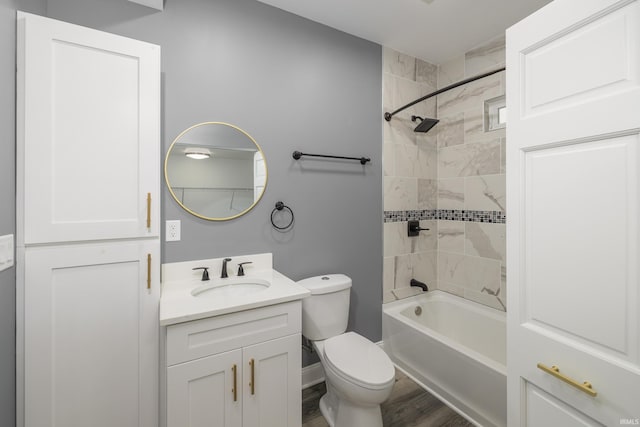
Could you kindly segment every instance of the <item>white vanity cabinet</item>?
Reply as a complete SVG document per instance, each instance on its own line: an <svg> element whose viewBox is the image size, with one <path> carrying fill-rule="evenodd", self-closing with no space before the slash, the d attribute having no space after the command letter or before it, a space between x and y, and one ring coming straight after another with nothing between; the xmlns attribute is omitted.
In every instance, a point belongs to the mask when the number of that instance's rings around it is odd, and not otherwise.
<svg viewBox="0 0 640 427"><path fill-rule="evenodd" d="M166 405L167 427L191 427L208 426L231 427L300 427L301 420L301 301L294 301L285 303L168 326L166 330Z"/></svg>

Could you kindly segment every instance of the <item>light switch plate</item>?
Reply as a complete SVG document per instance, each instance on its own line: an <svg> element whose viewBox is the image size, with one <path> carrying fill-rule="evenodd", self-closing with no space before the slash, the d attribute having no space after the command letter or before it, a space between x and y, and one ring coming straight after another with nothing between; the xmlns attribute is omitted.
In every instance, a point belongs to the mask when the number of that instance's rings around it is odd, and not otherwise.
<svg viewBox="0 0 640 427"><path fill-rule="evenodd" d="M0 271L13 267L14 263L14 234L0 236Z"/></svg>
<svg viewBox="0 0 640 427"><path fill-rule="evenodd" d="M172 241L181 241L181 234L180 230L181 228L181 224L180 220L166 220L165 241L169 242Z"/></svg>

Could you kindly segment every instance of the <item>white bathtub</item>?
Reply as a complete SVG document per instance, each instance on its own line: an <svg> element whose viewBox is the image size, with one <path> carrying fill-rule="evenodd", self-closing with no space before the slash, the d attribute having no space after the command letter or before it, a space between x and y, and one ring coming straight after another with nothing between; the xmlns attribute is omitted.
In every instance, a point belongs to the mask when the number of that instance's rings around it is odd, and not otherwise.
<svg viewBox="0 0 640 427"><path fill-rule="evenodd" d="M482 426L506 426L507 399L506 392L506 325L504 313L442 291L434 290L420 295L383 305L383 338L384 348L398 368L422 386L473 423ZM420 315L414 314L418 306L421 311Z"/></svg>

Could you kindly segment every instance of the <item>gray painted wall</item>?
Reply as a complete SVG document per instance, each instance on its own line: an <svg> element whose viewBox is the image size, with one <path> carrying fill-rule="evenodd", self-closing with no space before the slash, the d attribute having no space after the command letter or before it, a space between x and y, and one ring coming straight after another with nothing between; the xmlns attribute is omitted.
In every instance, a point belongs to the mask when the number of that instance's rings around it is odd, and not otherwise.
<svg viewBox="0 0 640 427"><path fill-rule="evenodd" d="M350 327L377 342L381 337L382 184L381 47L250 0L167 0L165 12L159 12L120 0L0 0L0 234L15 233L15 9L19 9L159 44L163 52L163 153L182 130L196 123L213 120L236 124L252 135L264 149L269 167L269 183L262 201L252 212L236 220L219 223L207 222L184 213L164 190L163 219L182 219L182 242L162 244L164 262L273 251L276 268L294 279L332 272L343 272L354 278ZM0 273L0 426L15 425L15 269ZM364 167L358 164L307 160L296 162L290 158L293 150L372 157L372 163ZM285 201L296 213L295 229L286 233L275 232L268 218L277 199Z"/></svg>
<svg viewBox="0 0 640 427"><path fill-rule="evenodd" d="M345 273L354 279L349 327L375 341L381 339L382 251L382 78L381 47L252 0L167 0L163 13L124 1L84 0L49 0L47 12L50 17L95 28L161 45L163 81L163 153L182 130L196 123L207 121L229 122L247 131L263 148L268 163L269 181L261 202L247 215L228 222L208 222L189 215L175 203L166 189L163 193L163 220L182 220L182 242L163 243L163 261L168 262L266 252L273 252L276 269L296 280L315 275L337 272ZM276 232L268 219L277 200L283 201L295 211L295 227L288 233ZM290 155L294 151L371 157L372 162L364 167L357 162L306 160L296 162Z"/></svg>

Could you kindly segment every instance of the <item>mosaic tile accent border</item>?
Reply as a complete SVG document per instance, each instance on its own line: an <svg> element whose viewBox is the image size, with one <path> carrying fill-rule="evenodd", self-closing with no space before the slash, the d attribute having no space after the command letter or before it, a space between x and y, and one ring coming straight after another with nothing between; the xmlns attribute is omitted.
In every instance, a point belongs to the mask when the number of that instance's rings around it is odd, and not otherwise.
<svg viewBox="0 0 640 427"><path fill-rule="evenodd" d="M384 222L399 222L411 220L444 220L470 222L495 223L506 223L506 214L501 211L456 210L446 210L438 209L436 210L419 210L397 211L384 211Z"/></svg>

